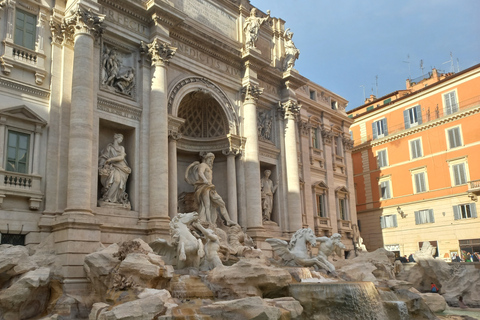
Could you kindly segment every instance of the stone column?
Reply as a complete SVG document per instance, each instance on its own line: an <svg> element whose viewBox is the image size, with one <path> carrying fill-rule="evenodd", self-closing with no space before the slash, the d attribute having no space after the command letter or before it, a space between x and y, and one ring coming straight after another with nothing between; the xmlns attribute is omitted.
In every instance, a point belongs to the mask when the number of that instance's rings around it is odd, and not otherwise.
<svg viewBox="0 0 480 320"><path fill-rule="evenodd" d="M178 131L178 127L171 123L174 121L171 119L169 121L169 131L168 135L169 139L169 151L168 156L169 160L168 165L168 174L169 178L168 182L169 190L169 216L170 218L174 217L177 213L178 203L178 191L177 184L178 186L177 167L177 141L183 136ZM184 120L179 123L183 124ZM173 118L171 115L170 118Z"/></svg>
<svg viewBox="0 0 480 320"><path fill-rule="evenodd" d="M312 127L310 121L299 120L299 127L301 135L301 157L303 172L304 186L307 186L303 193L304 205L307 221L306 227L313 229L315 224L314 221L315 213L313 205L315 200L312 197L312 193L310 187L312 185L311 176L311 159L312 155L310 151L311 143L311 135Z"/></svg>
<svg viewBox="0 0 480 320"><path fill-rule="evenodd" d="M246 199L245 180L244 157L244 153L243 149L239 151L239 155L236 160L237 186L237 216L238 222L242 227L246 227L247 223L246 212L247 212Z"/></svg>
<svg viewBox="0 0 480 320"><path fill-rule="evenodd" d="M149 217L151 221L156 221L160 222L160 228L166 224L169 220L169 178L168 169L169 167L167 153L168 155L168 121L167 92L168 81L167 80L167 68L169 61L175 54L176 48L170 46L156 37L150 44L141 43L141 52L149 56L152 64L151 77L149 127L149 208L150 212Z"/></svg>
<svg viewBox="0 0 480 320"><path fill-rule="evenodd" d="M289 231L293 232L302 228L302 221L301 206L298 161L297 151L296 128L296 123L295 119L299 112L300 107L295 100L289 100L280 106L281 110L284 112L286 121L285 136L285 156L287 176L287 189L288 213Z"/></svg>
<svg viewBox="0 0 480 320"><path fill-rule="evenodd" d="M243 107L244 115L244 134L246 138L245 149L245 171L247 215L247 229L256 229L263 228L261 202L260 170L258 144L257 123L257 117L256 102L263 91L264 90L255 85L249 84L243 87L242 92L245 96Z"/></svg>
<svg viewBox="0 0 480 320"><path fill-rule="evenodd" d="M227 186L228 198L227 209L231 220L238 223L237 202L237 192L236 171L235 158L238 153L238 149L232 149L230 148L222 150L222 153L227 156Z"/></svg>
<svg viewBox="0 0 480 320"><path fill-rule="evenodd" d="M93 143L94 81L95 64L93 60L94 54L94 41L103 31L101 24L104 18L79 7L71 16L65 19L66 31L74 30L74 50L73 73L71 104L68 161L67 206L64 214L92 214L91 197L94 193L91 187L93 159L92 149Z"/></svg>

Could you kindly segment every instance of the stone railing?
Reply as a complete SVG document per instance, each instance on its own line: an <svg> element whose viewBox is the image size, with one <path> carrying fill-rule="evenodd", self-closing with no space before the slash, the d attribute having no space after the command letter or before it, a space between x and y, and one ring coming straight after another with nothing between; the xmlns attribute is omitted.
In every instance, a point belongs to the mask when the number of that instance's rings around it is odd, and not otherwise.
<svg viewBox="0 0 480 320"><path fill-rule="evenodd" d="M331 222L330 218L324 217L315 216L315 234L318 236L330 236L331 234L332 227L331 226Z"/></svg>
<svg viewBox="0 0 480 320"><path fill-rule="evenodd" d="M473 201L477 201L480 194L480 178L479 180L475 180L471 181L468 182L468 192L469 198L470 196Z"/></svg>
<svg viewBox="0 0 480 320"><path fill-rule="evenodd" d="M43 195L41 191L41 183L42 177L37 175L27 174L5 171L1 170L0 173L0 206L4 198L10 195L19 197L28 198L29 204L30 209L35 210L39 209L40 204L43 198Z"/></svg>
<svg viewBox="0 0 480 320"><path fill-rule="evenodd" d="M16 44L11 41L4 41L5 47L5 53L2 57L1 64L0 62L1 69L4 74L9 75L12 68L17 67L23 69L30 70L34 75L36 84L41 85L46 77L46 71L45 67L46 55L40 52L23 47Z"/></svg>

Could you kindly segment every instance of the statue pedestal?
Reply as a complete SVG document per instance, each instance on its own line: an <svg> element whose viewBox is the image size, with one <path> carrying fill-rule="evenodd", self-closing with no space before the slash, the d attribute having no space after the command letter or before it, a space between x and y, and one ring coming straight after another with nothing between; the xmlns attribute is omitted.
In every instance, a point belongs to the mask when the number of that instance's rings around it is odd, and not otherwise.
<svg viewBox="0 0 480 320"><path fill-rule="evenodd" d="M280 238L282 237L282 233L281 229L276 222L272 221L263 221L263 226L265 230L265 234L269 236L268 237Z"/></svg>
<svg viewBox="0 0 480 320"><path fill-rule="evenodd" d="M123 204L107 202L100 200L98 200L98 205L99 207L110 208L117 210L123 210L130 211L131 209L131 205L129 201L127 204Z"/></svg>

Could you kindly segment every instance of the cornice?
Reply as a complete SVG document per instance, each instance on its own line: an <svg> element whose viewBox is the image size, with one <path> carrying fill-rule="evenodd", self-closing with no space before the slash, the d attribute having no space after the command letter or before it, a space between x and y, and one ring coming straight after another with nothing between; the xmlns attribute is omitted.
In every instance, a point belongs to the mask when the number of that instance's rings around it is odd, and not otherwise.
<svg viewBox="0 0 480 320"><path fill-rule="evenodd" d="M110 113L122 116L123 117L139 121L141 119L142 111L140 108L135 107L120 103L115 102L107 98L101 97L97 97L97 109Z"/></svg>
<svg viewBox="0 0 480 320"><path fill-rule="evenodd" d="M223 62L236 68L241 70L244 67L240 60L241 57L240 50L231 47L225 44L210 36L205 35L202 40L209 40L212 45L213 46L203 45L201 41L195 41L184 35L179 32L172 31L170 34L171 38L179 41L184 43L213 57ZM224 50L228 54L230 55L230 58L222 54L217 50L211 48L217 46Z"/></svg>
<svg viewBox="0 0 480 320"><path fill-rule="evenodd" d="M29 85L25 84L12 80L1 77L0 78L0 86L12 89L18 91L33 95L44 99L49 99L50 97L50 90L45 89L35 88Z"/></svg>
<svg viewBox="0 0 480 320"><path fill-rule="evenodd" d="M399 133L393 134L377 140L371 140L363 143L353 148L351 152L357 152L369 148L374 147L397 140L441 125L460 119L467 117L480 112L480 105L439 119L434 120L412 128L401 131Z"/></svg>
<svg viewBox="0 0 480 320"><path fill-rule="evenodd" d="M128 1L108 0L99 0L99 4L103 4L122 12L126 14L130 17L134 16L134 18L147 24L151 22L151 17L147 18L145 5L141 6Z"/></svg>

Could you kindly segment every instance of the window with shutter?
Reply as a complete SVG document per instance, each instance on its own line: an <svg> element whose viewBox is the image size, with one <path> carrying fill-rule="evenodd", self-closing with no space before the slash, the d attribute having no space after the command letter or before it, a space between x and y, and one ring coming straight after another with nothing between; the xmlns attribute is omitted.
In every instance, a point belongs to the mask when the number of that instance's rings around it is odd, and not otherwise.
<svg viewBox="0 0 480 320"><path fill-rule="evenodd" d="M458 111L458 105L457 103L455 91L454 91L444 94L445 108L445 114L448 115L454 113Z"/></svg>
<svg viewBox="0 0 480 320"><path fill-rule="evenodd" d="M386 180L388 181L382 181L380 184L380 194L382 199L389 199L391 198L390 181L391 180Z"/></svg>
<svg viewBox="0 0 480 320"><path fill-rule="evenodd" d="M382 229L387 228L391 228L398 227L397 219L397 215L395 213L394 215L390 215L382 216L380 218L381 227Z"/></svg>
<svg viewBox="0 0 480 320"><path fill-rule="evenodd" d="M36 16L27 12L17 9L16 10L15 28L14 39L14 43L29 49L35 50L35 44L36 22Z"/></svg>
<svg viewBox="0 0 480 320"><path fill-rule="evenodd" d="M378 168L382 168L383 167L388 166L387 154L387 150L385 149L377 152L377 160Z"/></svg>
<svg viewBox="0 0 480 320"><path fill-rule="evenodd" d="M433 209L426 209L428 210L423 210L415 211L415 222L418 226L418 224L433 223L435 222L434 217Z"/></svg>
<svg viewBox="0 0 480 320"><path fill-rule="evenodd" d="M455 206L453 206L454 215L454 219L456 220L473 218L477 218L476 204L475 203L471 203L469 204L463 204Z"/></svg>
<svg viewBox="0 0 480 320"><path fill-rule="evenodd" d="M423 154L421 146L421 139L417 139L415 140L411 140L410 143L411 159L413 159L418 158L423 156Z"/></svg>
<svg viewBox="0 0 480 320"><path fill-rule="evenodd" d="M449 148L451 149L454 148L461 146L462 146L462 141L461 136L460 127L453 127L455 128L447 129L448 137Z"/></svg>
<svg viewBox="0 0 480 320"><path fill-rule="evenodd" d="M388 132L387 121L384 117L383 119L381 119L372 123L372 125L373 139L382 138L388 135Z"/></svg>
<svg viewBox="0 0 480 320"><path fill-rule="evenodd" d="M425 192L427 188L426 189L425 173L423 172L418 173L414 174L415 188L417 193Z"/></svg>
<svg viewBox="0 0 480 320"><path fill-rule="evenodd" d="M454 185L456 186L466 184L467 182L465 167L465 163L459 163L461 164L456 164L452 166L453 175L454 179Z"/></svg>

